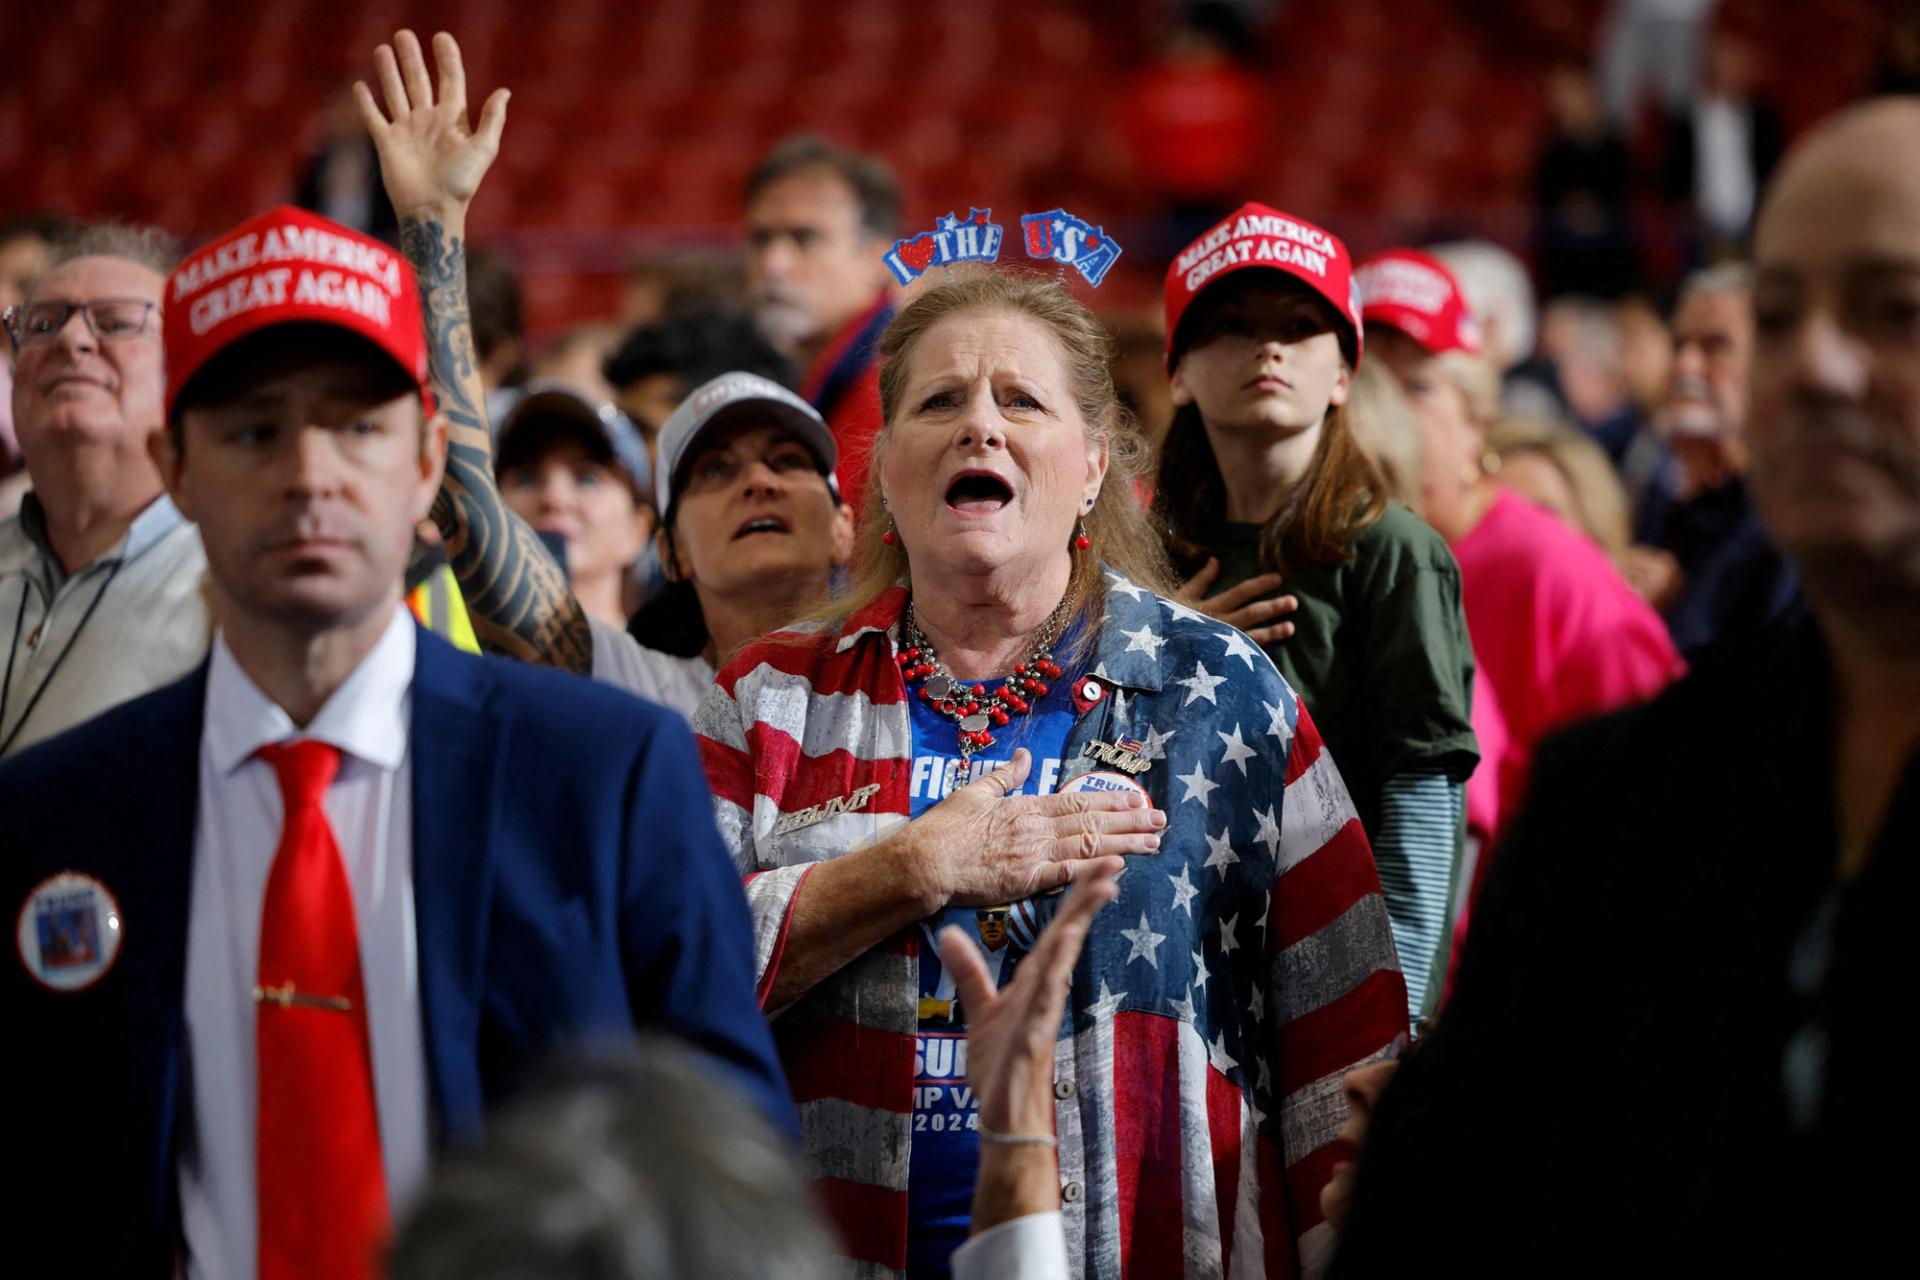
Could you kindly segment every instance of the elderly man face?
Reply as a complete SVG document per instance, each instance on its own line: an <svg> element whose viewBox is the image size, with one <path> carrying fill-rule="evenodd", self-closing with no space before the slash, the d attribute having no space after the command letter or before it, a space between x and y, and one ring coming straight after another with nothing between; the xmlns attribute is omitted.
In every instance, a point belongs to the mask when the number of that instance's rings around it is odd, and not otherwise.
<svg viewBox="0 0 1920 1280"><path fill-rule="evenodd" d="M1756 234L1755 345L1748 438L1752 456L1751 485L1762 516L1782 547L1801 561L1814 594L1881 613L1903 602L1920 609L1920 102L1895 99L1854 111L1798 150L1780 177L1762 214Z"/></svg>
<svg viewBox="0 0 1920 1280"><path fill-rule="evenodd" d="M74 307L55 328L51 321L20 338L14 373L13 412L23 451L33 467L42 453L82 444L124 447L144 458L145 438L159 429L163 416L164 371L158 310L165 278L155 269L123 258L100 256L75 259L45 273L27 302ZM124 303L125 307L89 318L78 306L105 302Z"/></svg>
<svg viewBox="0 0 1920 1280"><path fill-rule="evenodd" d="M747 207L749 289L756 319L775 344L805 350L825 340L872 302L888 278L880 256L886 245L863 226L858 198L851 185L829 169L808 167L770 182Z"/></svg>
<svg viewBox="0 0 1920 1280"><path fill-rule="evenodd" d="M1677 307L1672 324L1674 360L1667 390L1666 411L1669 427L1678 437L1739 437L1744 426L1753 341L1751 299L1744 288L1699 289L1685 294Z"/></svg>
<svg viewBox="0 0 1920 1280"><path fill-rule="evenodd" d="M1673 367L1656 420L1683 472L1681 492L1685 496L1716 490L1747 470L1746 426L1748 389L1753 354L1753 325L1750 286L1744 271L1717 278L1709 271L1683 291L1672 320Z"/></svg>

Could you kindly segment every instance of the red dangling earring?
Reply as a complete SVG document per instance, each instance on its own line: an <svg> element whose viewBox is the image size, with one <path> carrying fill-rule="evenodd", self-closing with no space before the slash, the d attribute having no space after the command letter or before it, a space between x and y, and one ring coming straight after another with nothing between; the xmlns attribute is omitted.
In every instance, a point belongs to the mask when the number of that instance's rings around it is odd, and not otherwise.
<svg viewBox="0 0 1920 1280"><path fill-rule="evenodd" d="M1091 542L1085 530L1084 520L1077 525L1077 531L1073 544L1076 549L1083 551L1090 549Z"/></svg>
<svg viewBox="0 0 1920 1280"><path fill-rule="evenodd" d="M883 543L889 546L895 545L898 540L897 533L890 519L889 526L882 536Z"/></svg>

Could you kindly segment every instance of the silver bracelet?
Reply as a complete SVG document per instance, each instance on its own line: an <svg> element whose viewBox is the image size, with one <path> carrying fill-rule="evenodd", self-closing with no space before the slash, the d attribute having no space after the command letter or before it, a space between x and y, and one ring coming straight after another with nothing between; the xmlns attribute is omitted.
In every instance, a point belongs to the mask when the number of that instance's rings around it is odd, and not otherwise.
<svg viewBox="0 0 1920 1280"><path fill-rule="evenodd" d="M978 1131L981 1140L998 1145L1022 1147L1041 1147L1057 1149L1059 1144L1056 1136L1049 1134L1027 1133L1000 1133L982 1126Z"/></svg>

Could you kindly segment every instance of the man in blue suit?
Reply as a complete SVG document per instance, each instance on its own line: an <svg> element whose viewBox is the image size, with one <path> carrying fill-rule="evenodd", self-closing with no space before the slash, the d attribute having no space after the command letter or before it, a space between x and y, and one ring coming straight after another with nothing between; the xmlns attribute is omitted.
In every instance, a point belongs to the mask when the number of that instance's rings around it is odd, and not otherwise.
<svg viewBox="0 0 1920 1280"><path fill-rule="evenodd" d="M751 926L737 879L716 834L692 739L676 715L570 675L462 654L415 626L400 597L413 531L439 490L448 439L428 391L426 343L414 275L392 250L312 215L282 208L249 222L190 257L169 281L163 318L169 356L168 429L153 446L173 499L202 531L218 633L210 661L190 676L0 765L0 898L17 911L16 956L0 978L0 1084L16 1181L5 1202L8 1265L30 1274L283 1277L373 1275L379 1240L440 1146L476 1138L486 1110L555 1047L655 1028L685 1037L752 1106L791 1132L793 1113L753 991Z"/></svg>

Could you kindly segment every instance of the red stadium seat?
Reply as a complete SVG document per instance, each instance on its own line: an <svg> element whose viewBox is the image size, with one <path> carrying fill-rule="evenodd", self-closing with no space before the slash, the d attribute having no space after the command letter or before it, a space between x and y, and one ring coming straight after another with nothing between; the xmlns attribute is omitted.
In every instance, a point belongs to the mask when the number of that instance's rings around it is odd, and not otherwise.
<svg viewBox="0 0 1920 1280"><path fill-rule="evenodd" d="M335 93L352 78L371 78L370 50L405 21L424 37L445 28L460 36L476 100L503 83L516 93L505 145L475 218L549 233L615 226L728 227L737 219L741 180L773 140L800 127L879 151L898 167L917 217L990 200L1001 218L1017 218L1021 200L1052 198L1113 219L1157 210L1156 193L1141 188L1117 131L1133 67L1152 51L1157 4L1086 5L1075 0L986 0L970 6L929 6L917 0L853 0L804 8L785 0L703 0L698 4L571 0L536 14L502 0L295 0L247 9L209 0L164 0L136 7L109 0L18 1L0 9L0 42L13 69L0 103L0 213L37 206L160 218L181 232L207 231L285 194ZM1543 56L1592 50L1609 0L1490 6L1471 0L1348 0L1311 12L1287 5L1258 44L1275 121L1256 158L1255 194L1308 215L1384 209L1380 225L1415 211L1524 220L1543 117L1536 71ZM1793 67L1775 86L1793 127L1849 98L1871 72L1884 15L1868 0L1771 3L1756 38ZM552 305L598 305L598 285L548 287Z"/></svg>

